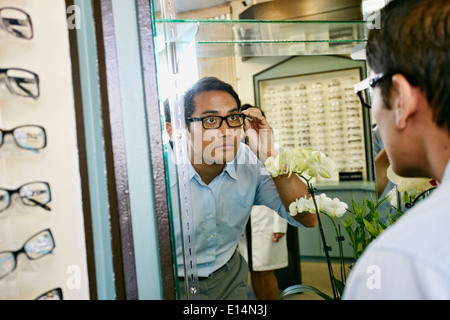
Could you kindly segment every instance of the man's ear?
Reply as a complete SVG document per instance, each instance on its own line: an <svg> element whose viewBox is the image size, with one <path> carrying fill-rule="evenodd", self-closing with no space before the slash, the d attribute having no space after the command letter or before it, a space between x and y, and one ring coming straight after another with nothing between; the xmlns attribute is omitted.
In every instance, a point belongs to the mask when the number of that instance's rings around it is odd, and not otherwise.
<svg viewBox="0 0 450 320"><path fill-rule="evenodd" d="M396 74L392 77L391 106L394 111L396 128L400 129L404 129L410 119L417 111L418 106L420 99L420 89L415 87L411 85L405 77L401 74Z"/></svg>

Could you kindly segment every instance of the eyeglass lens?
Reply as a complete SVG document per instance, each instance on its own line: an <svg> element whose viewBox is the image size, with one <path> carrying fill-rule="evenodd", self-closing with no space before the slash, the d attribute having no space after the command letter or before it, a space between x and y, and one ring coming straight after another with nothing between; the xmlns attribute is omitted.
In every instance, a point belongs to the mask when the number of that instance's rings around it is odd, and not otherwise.
<svg viewBox="0 0 450 320"><path fill-rule="evenodd" d="M207 129L215 129L219 128L222 124L224 119L225 119L229 127L239 127L243 125L245 116L242 114L233 114L235 115L230 115L226 117L216 116L214 116L203 118L203 126Z"/></svg>
<svg viewBox="0 0 450 320"><path fill-rule="evenodd" d="M15 190L0 189L0 212L8 209L11 204L11 197L13 193L18 193L23 204L29 206L38 206L50 212L50 208L46 205L51 201L51 193L49 184L44 182L34 182L21 186L19 189Z"/></svg>
<svg viewBox="0 0 450 320"><path fill-rule="evenodd" d="M28 40L33 38L33 28L30 16L22 10L15 8L6 7L0 9L0 29L3 29L10 34L18 38L24 39L28 39Z"/></svg>
<svg viewBox="0 0 450 320"><path fill-rule="evenodd" d="M17 257L20 253L24 253L28 259L32 260L36 260L41 258L46 255L52 252L55 247L55 245L51 231L47 229L33 236L25 242L22 248L16 251L9 251L0 253L0 279L4 278L15 270L17 265Z"/></svg>
<svg viewBox="0 0 450 320"><path fill-rule="evenodd" d="M10 68L6 69L0 69L0 74L4 75L2 80L4 81L8 89L12 94L23 97L38 98L40 94L39 85L39 79L38 75L30 71L18 68Z"/></svg>
<svg viewBox="0 0 450 320"><path fill-rule="evenodd" d="M28 150L36 151L45 148L47 142L46 139L46 133L44 128L39 126L31 125L26 125L15 128L11 130L4 130L0 129L0 149L4 142L4 137L8 134L12 135L18 147Z"/></svg>

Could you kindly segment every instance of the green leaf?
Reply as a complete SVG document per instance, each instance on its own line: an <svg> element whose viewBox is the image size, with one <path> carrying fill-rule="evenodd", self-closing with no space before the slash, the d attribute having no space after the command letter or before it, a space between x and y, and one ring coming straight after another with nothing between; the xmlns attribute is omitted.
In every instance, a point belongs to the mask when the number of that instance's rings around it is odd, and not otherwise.
<svg viewBox="0 0 450 320"><path fill-rule="evenodd" d="M305 292L311 292L315 293L321 297L326 300L334 300L334 299L316 288L308 285L298 284L300 285L294 285L287 288L281 293L280 300L282 300L286 297L290 295L297 294Z"/></svg>
<svg viewBox="0 0 450 320"><path fill-rule="evenodd" d="M343 292L345 287L345 284L341 281L340 280L335 278L336 277L333 277L336 287L340 297L342 297Z"/></svg>
<svg viewBox="0 0 450 320"><path fill-rule="evenodd" d="M390 225L392 225L394 223L394 219L392 217L390 213L390 210L387 208L386 208L388 220Z"/></svg>

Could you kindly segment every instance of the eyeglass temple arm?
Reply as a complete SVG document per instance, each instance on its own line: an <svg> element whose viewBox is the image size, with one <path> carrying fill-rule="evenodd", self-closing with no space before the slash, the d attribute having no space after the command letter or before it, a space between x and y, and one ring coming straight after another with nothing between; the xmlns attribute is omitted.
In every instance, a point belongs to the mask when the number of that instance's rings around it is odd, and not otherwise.
<svg viewBox="0 0 450 320"><path fill-rule="evenodd" d="M7 18L3 18L2 20L6 26L24 26L28 24L27 20L19 19ZM26 38L24 34L18 30L14 29L10 30L19 36L19 37Z"/></svg>
<svg viewBox="0 0 450 320"><path fill-rule="evenodd" d="M28 90L20 84L23 83L34 83L38 85L38 81L36 79L32 79L20 78L14 78L14 80L19 88L20 88L25 92L31 97L34 99L35 99L39 96L39 92L36 97ZM39 88L38 89L39 91Z"/></svg>

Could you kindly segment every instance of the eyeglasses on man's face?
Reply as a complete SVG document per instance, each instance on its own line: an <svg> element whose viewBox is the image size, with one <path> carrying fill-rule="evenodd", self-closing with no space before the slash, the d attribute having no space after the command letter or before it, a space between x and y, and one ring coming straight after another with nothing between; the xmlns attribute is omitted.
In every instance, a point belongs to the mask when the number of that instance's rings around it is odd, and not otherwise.
<svg viewBox="0 0 450 320"><path fill-rule="evenodd" d="M35 125L23 125L10 130L4 130L0 128L0 150L3 145L5 140L5 136L10 135L12 136L17 146L23 149L34 151L38 151L46 147L47 141L45 128Z"/></svg>
<svg viewBox="0 0 450 320"><path fill-rule="evenodd" d="M0 212L2 212L9 208L11 204L11 199L14 194L18 193L22 203L27 206L38 206L42 208L47 211L52 211L47 205L51 200L51 193L49 184L46 182L32 182L23 185L15 190L0 188Z"/></svg>
<svg viewBox="0 0 450 320"><path fill-rule="evenodd" d="M230 128L234 128L241 127L244 123L246 116L243 114L232 114L227 116L221 117L223 116L216 116L194 117L187 117L186 120L192 122L202 122L203 128L206 129L216 129L220 128L224 120L225 120L227 124Z"/></svg>
<svg viewBox="0 0 450 320"><path fill-rule="evenodd" d="M366 90L370 88L373 88L380 83L381 80L385 78L386 75L382 73L378 74L376 74L363 80L354 86L354 91L358 96L361 102L364 107L370 108L372 107L368 102L368 98Z"/></svg>
<svg viewBox="0 0 450 320"><path fill-rule="evenodd" d="M31 98L36 99L40 96L39 80L39 76L35 73L28 70L23 69L19 68L0 68L0 83L4 83L6 87L10 93L17 96Z"/></svg>
<svg viewBox="0 0 450 320"><path fill-rule="evenodd" d="M49 254L53 251L55 247L55 243L50 229L46 229L36 234L28 239L21 248L15 251L6 251L0 252L0 279L4 278L13 272L17 267L17 259L19 254L23 253L30 260L37 260Z"/></svg>
<svg viewBox="0 0 450 320"><path fill-rule="evenodd" d="M30 16L24 11L20 9L12 7L5 7L0 9L0 29L15 37L28 40L32 39L34 35L32 22Z"/></svg>

